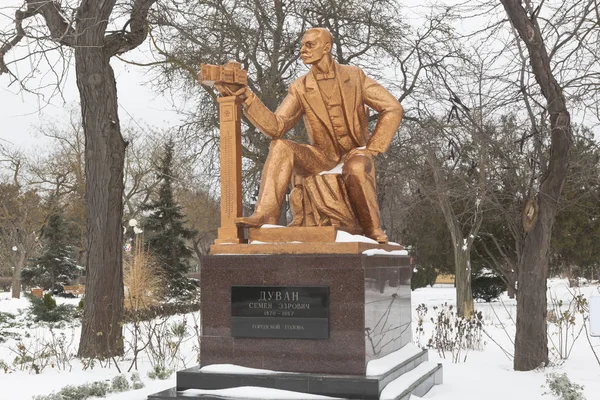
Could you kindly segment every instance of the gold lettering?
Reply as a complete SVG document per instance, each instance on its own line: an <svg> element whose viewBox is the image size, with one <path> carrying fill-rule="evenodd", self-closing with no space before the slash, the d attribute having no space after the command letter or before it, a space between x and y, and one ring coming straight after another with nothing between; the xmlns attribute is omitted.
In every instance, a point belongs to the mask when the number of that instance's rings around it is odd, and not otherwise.
<svg viewBox="0 0 600 400"><path fill-rule="evenodd" d="M302 325L284 325L284 329L287 330L304 330L304 326Z"/></svg>
<svg viewBox="0 0 600 400"><path fill-rule="evenodd" d="M252 309L272 309L272 303L249 303L249 308Z"/></svg>

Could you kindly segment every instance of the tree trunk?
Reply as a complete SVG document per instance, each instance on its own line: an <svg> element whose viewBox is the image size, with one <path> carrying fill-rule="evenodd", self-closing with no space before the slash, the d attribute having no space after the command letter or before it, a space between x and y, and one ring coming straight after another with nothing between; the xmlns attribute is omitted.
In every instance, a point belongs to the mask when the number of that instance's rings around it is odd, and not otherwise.
<svg viewBox="0 0 600 400"><path fill-rule="evenodd" d="M533 73L547 103L547 110L550 117L551 141L550 157L547 170L543 176L537 198L538 216L528 223L530 227L526 236L519 267L517 298L517 325L516 329L514 369L524 371L531 370L548 363L547 323L546 319L547 309L546 291L547 287L548 255L550 245L551 233L558 205L559 197L567 174L569 155L571 144L571 121L561 87L554 77L540 28L534 15L529 15L519 0L501 0L508 16L515 29L527 47Z"/></svg>
<svg viewBox="0 0 600 400"><path fill-rule="evenodd" d="M12 298L20 299L21 291L21 272L25 262L26 256L25 251L19 251L19 258L14 268L12 279Z"/></svg>
<svg viewBox="0 0 600 400"><path fill-rule="evenodd" d="M508 295L510 299L515 299L516 295L516 291L514 287L515 286L507 285L507 295Z"/></svg>
<svg viewBox="0 0 600 400"><path fill-rule="evenodd" d="M550 240L550 230L545 230L539 222L525 239L525 244L519 266L519 273L517 297L517 325L515 341L515 352L514 369L526 371L547 365L548 361L547 326L547 300L546 296L547 280L547 257Z"/></svg>
<svg viewBox="0 0 600 400"><path fill-rule="evenodd" d="M105 358L123 354L123 346L121 320L123 311L123 296L122 245L123 238L122 215L123 211L122 202L124 187L123 177L125 149L126 145L121 135L118 114L117 93L114 73L109 63L110 55L106 53L103 42L106 23L101 17L103 13L89 10L98 6L88 2L82 13L88 10L89 16L81 15L77 27L79 45L75 47L76 78L81 100L83 129L86 141L85 150L87 231L86 295L78 357ZM107 16L111 13L104 11Z"/></svg>
<svg viewBox="0 0 600 400"><path fill-rule="evenodd" d="M458 316L467 318L471 317L474 311L474 305L471 284L471 276L470 253L473 242L479 231L482 221L482 214L479 208L475 212L474 222L471 227L468 236L464 238L459 222L455 214L450 200L447 195L444 179L441 175L439 164L434 154L430 153L428 157L429 163L432 168L433 177L436 187L436 195L438 203L441 208L447 227L451 235L454 253L455 271L456 304Z"/></svg>
<svg viewBox="0 0 600 400"><path fill-rule="evenodd" d="M470 249L465 250L459 246L454 246L455 272L456 299L457 311L458 315L468 318L474 314L474 303L472 294L471 281Z"/></svg>

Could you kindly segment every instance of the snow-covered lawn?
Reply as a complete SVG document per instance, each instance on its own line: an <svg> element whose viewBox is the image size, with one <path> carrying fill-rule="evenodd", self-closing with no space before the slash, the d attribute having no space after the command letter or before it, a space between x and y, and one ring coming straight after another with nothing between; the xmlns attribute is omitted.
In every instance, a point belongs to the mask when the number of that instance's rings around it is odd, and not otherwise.
<svg viewBox="0 0 600 400"><path fill-rule="evenodd" d="M457 400L556 399L553 395L547 394L546 375L550 373L566 373L573 382L585 386L584 393L588 400L600 399L600 366L594 357L584 331L577 340L568 359L561 360L552 352L552 365L542 370L529 372L516 372L512 370L512 355L516 309L516 302L503 296L501 302L477 303L475 308L483 314L485 347L483 351L468 351L465 362L453 363L451 354L446 351L445 359L434 349L430 349L430 361L444 363L444 384L433 388L424 398L430 399ZM119 374L113 363L109 366L96 363L92 368L70 355L68 365L56 365L56 361L46 365L40 373L22 368L32 365L15 363L20 342L29 353L39 354L44 344L61 339L66 353L75 354L80 333L79 322L55 325L51 330L47 324L33 322L28 311L29 303L27 299L14 300L10 298L10 293L0 293L0 399L30 399L34 396L48 394L69 385L77 385L88 382L110 380ZM424 334L419 339L422 345L427 342L433 329L430 319L443 303L454 304L455 292L451 287L420 288L412 293L413 317L413 327L417 326L417 306L424 303L429 310L424 322ZM168 361L173 370L195 365L197 353L197 338L194 315L189 315L171 317L166 326L181 326L185 320L186 334L182 341L178 355ZM147 395L175 386L175 373L165 380L152 380L147 375L153 365L150 356L142 355L138 364L138 372L145 385L142 389L108 395L108 399L146 400ZM565 280L550 280L548 293L557 300L563 300L563 310L573 298ZM598 285L589 285L578 289L585 298L600 296ZM253 395L257 398L277 398L263 389L243 390L246 396ZM118 361L122 372L129 378L132 374L127 372L131 364L132 356L130 352L126 357ZM550 324L551 338L558 344L558 338L555 325ZM57 299L57 303L78 304L79 299ZM597 351L600 355L600 338L590 338ZM127 340L132 338L131 325L127 325L125 331ZM573 331L577 335L582 323L580 316ZM3 317L1 313L8 313L15 317ZM51 360L61 360L57 357ZM3 363L7 368L5 373Z"/></svg>
<svg viewBox="0 0 600 400"><path fill-rule="evenodd" d="M10 293L0 293L0 313L10 313L16 317L0 324L0 399L22 400L30 399L34 396L50 394L68 385L78 385L98 381L111 380L120 373L112 362L109 367L96 362L94 366L86 365L74 357L76 353L81 330L79 321L68 323L57 323L51 330L48 323L34 323L28 311L30 302L26 298L10 299ZM51 342L54 333L54 338L59 338L64 334L64 346L71 357L70 365L65 369L54 364L47 365L39 375L30 370L22 371L19 363L13 364L18 354L18 344L22 343L29 352L39 353L44 343ZM145 400L148 395L175 386L175 373L165 380L153 380L147 377L147 373L153 368L147 357L142 357L138 365L138 373L146 387L138 390L112 394L106 397L112 400ZM195 338L189 325L193 324L192 316L176 316L170 318L169 324L176 324L186 319L188 326L188 333L179 352L185 360L177 362L176 369L194 366L197 352L194 347ZM130 353L123 359L118 361L122 372L130 379L132 373L126 373L131 364L132 357ZM65 299L56 297L57 304L69 304L77 306L80 299ZM127 324L124 331L126 338L131 338L131 325ZM4 361L12 370L5 372L1 366Z"/></svg>
<svg viewBox="0 0 600 400"><path fill-rule="evenodd" d="M516 301L503 296L501 302L483 303L476 303L476 311L482 311L485 330L498 344L483 335L486 342L485 351L469 351L466 362L452 363L452 355L443 360L434 349L430 349L429 360L444 363L444 384L433 388L424 398L447 400L527 400L542 399L553 400L557 397L550 394L546 384L546 373L565 373L573 382L584 386L584 394L587 400L600 400L600 366L596 360L585 337L585 332L578 338L568 359L564 360L557 359L555 351L551 351L552 365L539 371L523 372L514 372L512 361L504 352L501 347L512 355L516 316ZM417 305L425 304L429 307L455 301L455 291L453 287L418 289L412 292L413 312ZM566 280L548 280L548 295L566 303L572 300L571 290ZM588 299L593 295L600 296L599 285L592 285L579 288L579 292ZM600 357L600 338L591 338L592 344L596 346L596 352ZM557 334L554 324L549 324L552 339L557 343ZM577 334L582 325L579 318L575 330L568 330ZM413 324L415 324L415 315L413 314ZM568 307L563 305L563 311ZM507 334L502 326L506 327Z"/></svg>

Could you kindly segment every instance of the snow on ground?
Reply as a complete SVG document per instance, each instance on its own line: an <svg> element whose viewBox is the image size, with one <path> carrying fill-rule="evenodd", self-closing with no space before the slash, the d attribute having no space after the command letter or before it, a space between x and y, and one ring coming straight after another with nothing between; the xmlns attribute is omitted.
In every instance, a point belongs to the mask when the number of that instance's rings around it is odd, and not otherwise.
<svg viewBox="0 0 600 400"><path fill-rule="evenodd" d="M442 358L434 348L429 351L429 360L443 363L444 384L433 388L423 399L464 400L502 400L511 399L515 400L556 399L552 394L543 395L549 391L545 386L547 373L565 373L573 382L584 386L584 394L588 400L600 400L600 366L595 359L583 333L576 342L569 359L561 360L551 353L552 365L540 371L514 372L512 360L503 352L502 347L512 355L516 317L516 301L508 298L505 293L498 302L486 303L476 303L476 311L482 311L486 331L498 344L486 337L485 351L470 351L465 362L453 364L451 355L446 354L446 359ZM416 324L415 308L420 304L425 304L429 307L446 303L453 304L455 300L455 289L451 287L420 288L412 292L413 318L413 325ZM548 281L548 294L567 303L572 299L567 281L558 279ZM588 299L593 295L600 296L599 285L580 287L580 292ZM600 338L591 338L596 351L600 356ZM558 342L556 332L552 324L548 327L553 341ZM577 328L582 326L579 320ZM576 335L579 329L574 329Z"/></svg>
<svg viewBox="0 0 600 400"><path fill-rule="evenodd" d="M444 384L433 388L423 399L458 400L484 399L489 400L532 400L539 399L556 400L545 387L546 373L566 373L573 382L585 386L584 393L588 400L600 399L600 367L594 357L584 333L576 341L568 360L561 360L552 352L552 365L542 370L526 372L516 372L512 370L512 359L516 302L503 295L500 301L489 303L476 303L476 310L482 313L485 331L488 336L484 335L485 347L483 351L468 351L465 362L453 363L451 354L446 353L445 358L434 349L430 350L429 361L444 363ZM33 323L27 310L30 302L26 299L12 300L9 293L0 293L0 313L10 313L16 317L3 322L0 318L0 337L4 337L4 343L0 338L0 367L3 362L11 369L6 373L0 368L0 398L22 400L60 390L63 386L110 379L119 374L115 367L97 364L92 368L87 368L76 358L66 370L48 364L40 375L30 371L21 371L18 364L12 364L17 354L17 344L22 343L28 349L40 351L43 343L64 335L65 346L68 352L75 354L80 333L79 322L55 326L51 331L47 324ZM428 340L433 329L430 319L438 310L433 309L445 303L454 304L455 290L451 287L420 288L412 293L413 329L417 326L417 307L423 303L429 310L424 322L423 336L413 335L417 344L424 345ZM150 394L175 386L175 373L165 380L151 380L147 375L152 367L151 359L144 354L138 365L139 374L146 387L140 390L108 395L108 400L144 400ZM168 321L169 326L186 322L186 335L181 344L180 357L170 360L170 366L175 370L194 365L197 352L197 336L193 327L197 316L175 316ZM564 301L563 310L573 298L566 280L549 280L549 295L553 298ZM257 388L240 388L229 393L245 395L252 393L255 398L282 398L283 394ZM597 284L579 288L579 292L588 299L593 295L600 296L600 291ZM118 361L123 372L131 365L131 353ZM57 303L77 305L79 299L57 299ZM549 328L552 340L558 344L558 338L555 326L551 324ZM600 338L590 338L597 352L600 353ZM125 330L126 339L131 339L131 325L126 325ZM577 334L582 325L579 318L573 334ZM286 393L285 398L294 398L293 394ZM297 398L307 398L299 394Z"/></svg>
<svg viewBox="0 0 600 400"><path fill-rule="evenodd" d="M112 362L110 366L96 362L93 366L85 365L75 357L81 330L80 322L54 324L50 330L50 324L33 322L28 311L30 301L25 298L11 300L10 293L0 293L0 313L10 313L16 317L4 324L0 321L0 399L28 400L38 395L44 395L56 392L68 385L78 385L99 381L109 381L120 374ZM22 343L29 353L40 354L45 344L60 339L64 333L64 349L71 357L70 365L63 367L51 362L38 374L30 370L22 370L21 365L14 362L18 354L18 344ZM153 380L147 377L147 373L153 368L147 357L143 357L138 364L138 373L145 385L143 389L106 396L112 400L145 400L148 395L175 386L175 373L165 380ZM175 316L170 319L169 327L186 319L188 327L188 334L182 346L182 360L173 361L173 370L194 366L197 352L194 347L195 338L192 332L193 319L189 316ZM126 373L133 357L129 354L118 361L121 369L129 379L132 373ZM69 304L77 306L80 298L68 299L55 297L57 304ZM131 339L131 324L127 324L124 331L126 339ZM3 363L13 370L4 371Z"/></svg>

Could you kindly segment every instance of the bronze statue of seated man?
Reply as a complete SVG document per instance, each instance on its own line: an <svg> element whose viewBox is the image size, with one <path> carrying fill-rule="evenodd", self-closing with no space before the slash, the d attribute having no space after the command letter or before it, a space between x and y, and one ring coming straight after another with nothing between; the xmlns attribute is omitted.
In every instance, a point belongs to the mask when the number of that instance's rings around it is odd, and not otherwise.
<svg viewBox="0 0 600 400"><path fill-rule="evenodd" d="M375 175L373 157L387 150L403 116L403 107L384 87L365 75L359 67L336 64L331 54L333 39L329 31L323 28L313 28L306 31L301 43L301 58L305 64L311 66L310 71L293 82L290 86L288 94L276 111L272 112L247 88L233 85L218 88L223 93L242 97L245 116L263 133L273 139L264 168L254 215L235 219L237 225L253 227L277 223L285 196L293 174L300 177L312 176L332 169L343 162L341 176L356 218L365 235L381 243L387 243L387 237L380 226L380 213L377 201ZM310 144L299 144L282 138L298 121L300 117L304 118ZM365 105L379 113L377 124L371 135L368 130L368 119Z"/></svg>

